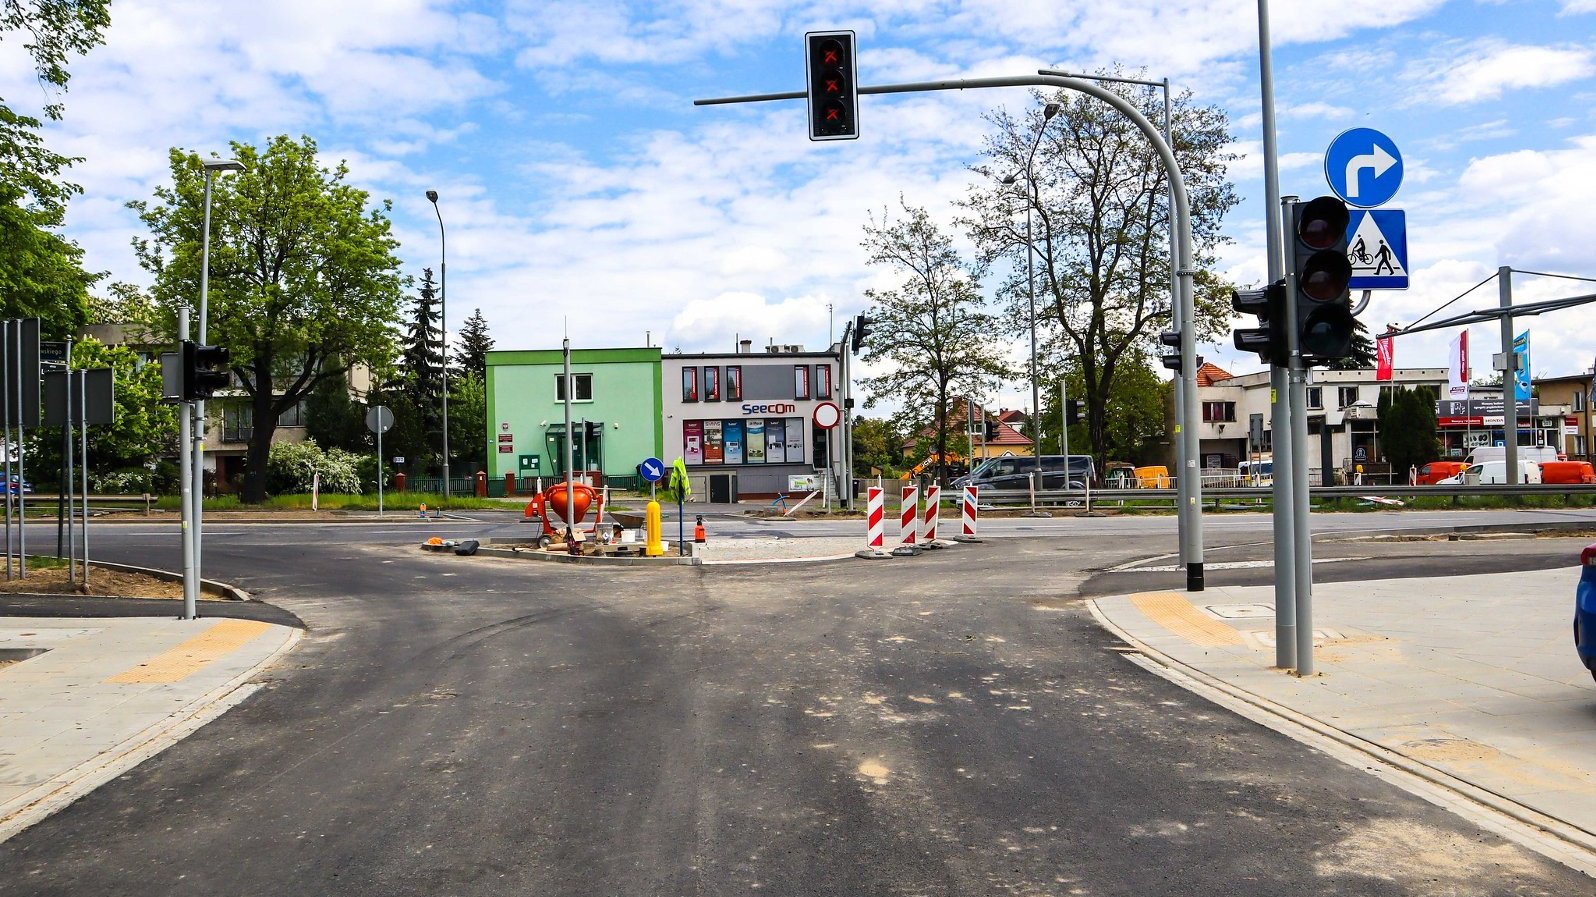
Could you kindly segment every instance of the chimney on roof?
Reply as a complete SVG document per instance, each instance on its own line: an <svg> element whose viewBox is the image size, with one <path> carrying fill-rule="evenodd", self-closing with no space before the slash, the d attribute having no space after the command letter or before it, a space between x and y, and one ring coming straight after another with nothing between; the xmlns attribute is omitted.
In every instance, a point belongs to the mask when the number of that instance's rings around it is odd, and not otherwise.
<svg viewBox="0 0 1596 897"><path fill-rule="evenodd" d="M743 339L738 341L738 354L751 354L753 342L751 339Z"/></svg>

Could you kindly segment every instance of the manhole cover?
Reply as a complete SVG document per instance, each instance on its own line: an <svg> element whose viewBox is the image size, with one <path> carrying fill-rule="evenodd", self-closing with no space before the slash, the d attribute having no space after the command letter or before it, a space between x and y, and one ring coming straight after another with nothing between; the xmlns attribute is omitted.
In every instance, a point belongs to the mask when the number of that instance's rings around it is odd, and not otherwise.
<svg viewBox="0 0 1596 897"><path fill-rule="evenodd" d="M1274 606L1263 604L1238 604L1236 605L1209 605L1204 608L1211 614L1222 619L1241 619L1268 618L1274 616Z"/></svg>

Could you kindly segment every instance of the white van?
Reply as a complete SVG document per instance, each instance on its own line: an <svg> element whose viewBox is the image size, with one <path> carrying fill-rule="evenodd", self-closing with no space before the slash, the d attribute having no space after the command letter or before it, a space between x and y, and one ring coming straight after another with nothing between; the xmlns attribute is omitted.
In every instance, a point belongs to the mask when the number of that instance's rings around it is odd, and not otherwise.
<svg viewBox="0 0 1596 897"><path fill-rule="evenodd" d="M1495 460L1471 465L1459 475L1462 485L1480 485L1507 484L1506 462L1502 460ZM1542 483L1540 464L1535 461L1520 460L1519 464L1520 474L1519 483L1524 484L1538 484Z"/></svg>
<svg viewBox="0 0 1596 897"><path fill-rule="evenodd" d="M1551 447L1537 446L1519 446L1517 455L1520 462L1529 461L1540 463L1559 460L1557 450ZM1493 461L1506 462L1506 446L1483 446L1474 449L1469 455L1467 459L1470 464L1478 464Z"/></svg>

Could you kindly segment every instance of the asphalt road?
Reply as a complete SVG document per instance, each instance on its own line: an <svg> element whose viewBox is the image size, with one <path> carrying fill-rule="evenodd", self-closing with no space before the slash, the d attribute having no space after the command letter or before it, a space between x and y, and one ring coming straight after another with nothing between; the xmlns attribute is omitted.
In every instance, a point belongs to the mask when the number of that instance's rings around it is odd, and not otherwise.
<svg viewBox="0 0 1596 897"><path fill-rule="evenodd" d="M208 568L302 617L309 635L259 694L186 740L0 847L0 892L9 895L421 894L1132 895L1521 895L1590 893L1592 881L1482 832L1455 816L1213 706L1129 663L1073 597L1089 573L1146 556L1146 546L1117 534L998 540L905 563L723 569L606 570L436 555L361 542L355 527L334 538L284 527L244 528L207 544ZM101 542L118 559L164 564L172 549L131 527Z"/></svg>

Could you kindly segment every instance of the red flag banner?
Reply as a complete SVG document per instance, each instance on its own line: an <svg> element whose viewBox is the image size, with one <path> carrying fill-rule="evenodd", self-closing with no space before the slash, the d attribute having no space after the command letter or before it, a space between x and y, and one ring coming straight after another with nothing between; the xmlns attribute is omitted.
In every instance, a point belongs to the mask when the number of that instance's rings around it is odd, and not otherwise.
<svg viewBox="0 0 1596 897"><path fill-rule="evenodd" d="M1376 381L1389 381L1393 380L1394 354L1394 339L1389 336L1382 336L1376 338L1377 360Z"/></svg>

